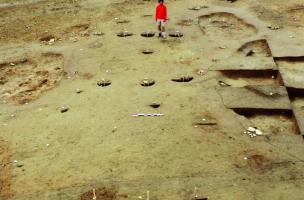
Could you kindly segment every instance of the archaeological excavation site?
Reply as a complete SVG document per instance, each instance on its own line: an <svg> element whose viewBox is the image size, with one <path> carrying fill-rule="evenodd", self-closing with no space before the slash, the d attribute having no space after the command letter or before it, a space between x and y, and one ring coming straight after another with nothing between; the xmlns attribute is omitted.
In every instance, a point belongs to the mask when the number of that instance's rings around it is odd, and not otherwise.
<svg viewBox="0 0 304 200"><path fill-rule="evenodd" d="M304 200L304 0L298 0L69 0L0 0L0 200Z"/></svg>

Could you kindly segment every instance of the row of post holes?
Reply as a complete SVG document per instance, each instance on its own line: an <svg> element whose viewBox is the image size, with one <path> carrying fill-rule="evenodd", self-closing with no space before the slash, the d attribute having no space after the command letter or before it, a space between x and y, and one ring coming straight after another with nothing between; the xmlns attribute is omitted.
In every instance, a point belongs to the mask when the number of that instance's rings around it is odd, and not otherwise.
<svg viewBox="0 0 304 200"><path fill-rule="evenodd" d="M155 84L155 80L151 79L144 79L140 81L140 85L144 86L145 87L153 86ZM183 77L171 79L172 81L177 82L189 82L193 80L193 77L189 76L181 76ZM106 79L102 79L102 80L97 82L97 85L101 87L105 87L111 85L112 82L110 80ZM133 36L134 34L128 31L122 31L117 34L118 37L126 37ZM170 38L171 37L183 37L183 33L182 33L178 31L173 31L169 33ZM155 32L146 31L148 32L146 32L141 33L142 38L143 37L153 37L155 36ZM155 51L148 49L142 51L143 54L151 54Z"/></svg>
<svg viewBox="0 0 304 200"><path fill-rule="evenodd" d="M155 80L146 78L140 81L140 85L146 87L153 86L155 84ZM191 76L182 76L178 78L175 78L171 79L172 81L177 82L189 82L193 80L193 77ZM105 87L110 85L112 84L111 80L105 79L103 79L99 81L98 80L97 85L101 87Z"/></svg>

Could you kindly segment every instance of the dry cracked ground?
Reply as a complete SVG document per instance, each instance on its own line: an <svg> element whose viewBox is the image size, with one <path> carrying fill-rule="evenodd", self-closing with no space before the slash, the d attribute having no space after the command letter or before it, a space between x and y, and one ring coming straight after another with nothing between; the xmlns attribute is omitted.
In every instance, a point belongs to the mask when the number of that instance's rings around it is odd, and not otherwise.
<svg viewBox="0 0 304 200"><path fill-rule="evenodd" d="M226 200L302 200L304 195L304 163L303 146L304 124L304 5L302 0L266 0L262 1L246 0L167 0L169 15L166 38L142 37L142 33L156 31L154 16L155 0L0 0L0 200L28 200L32 199L53 200L175 199ZM132 116L137 114L147 114L140 117Z"/></svg>

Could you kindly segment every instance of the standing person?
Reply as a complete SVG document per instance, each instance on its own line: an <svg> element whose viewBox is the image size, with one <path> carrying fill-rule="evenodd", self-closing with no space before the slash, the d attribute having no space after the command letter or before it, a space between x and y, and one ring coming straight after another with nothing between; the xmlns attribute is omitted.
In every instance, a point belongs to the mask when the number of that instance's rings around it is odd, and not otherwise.
<svg viewBox="0 0 304 200"><path fill-rule="evenodd" d="M168 19L167 16L167 8L165 4L164 5L164 0L158 0L158 4L156 8L156 13L155 17L157 24L158 30L160 31L159 33L159 37L164 37L165 35L165 24Z"/></svg>

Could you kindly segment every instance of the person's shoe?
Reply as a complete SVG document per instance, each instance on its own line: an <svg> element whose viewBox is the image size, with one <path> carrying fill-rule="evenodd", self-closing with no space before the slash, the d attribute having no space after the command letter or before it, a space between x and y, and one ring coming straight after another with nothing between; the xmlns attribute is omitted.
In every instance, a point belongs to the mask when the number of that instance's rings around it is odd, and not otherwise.
<svg viewBox="0 0 304 200"><path fill-rule="evenodd" d="M162 33L160 31L158 37L162 37Z"/></svg>

